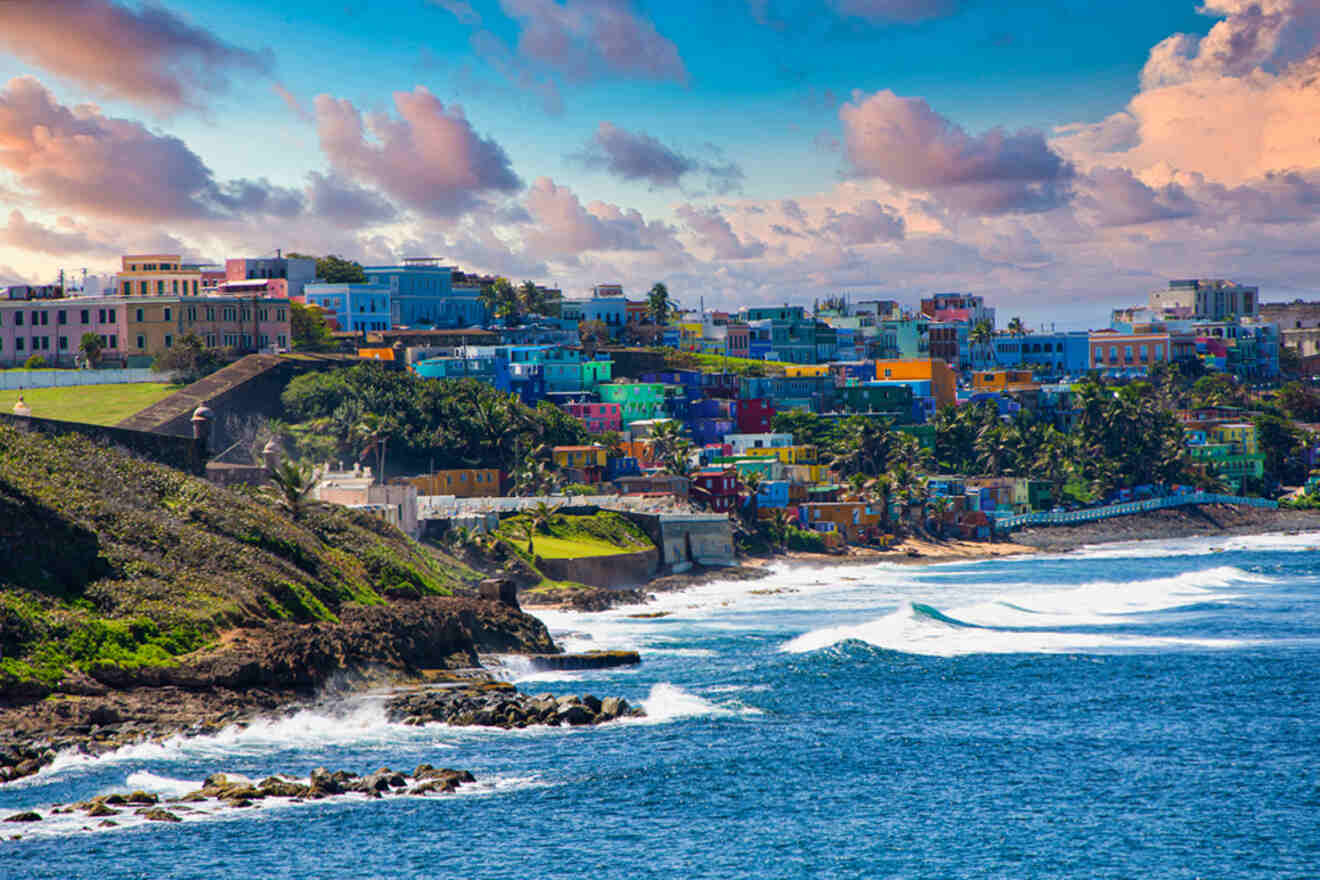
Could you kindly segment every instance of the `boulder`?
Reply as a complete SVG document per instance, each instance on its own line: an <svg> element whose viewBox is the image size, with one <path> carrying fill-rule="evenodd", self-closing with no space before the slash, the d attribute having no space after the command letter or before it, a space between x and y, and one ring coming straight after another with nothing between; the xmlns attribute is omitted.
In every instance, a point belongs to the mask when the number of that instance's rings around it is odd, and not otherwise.
<svg viewBox="0 0 1320 880"><path fill-rule="evenodd" d="M120 811L112 809L101 803L95 803L87 811L88 817L103 817L107 816L118 815Z"/></svg>
<svg viewBox="0 0 1320 880"><path fill-rule="evenodd" d="M25 811L8 816L2 821L14 823L24 823L37 822L42 820L41 814L31 811Z"/></svg>
<svg viewBox="0 0 1320 880"><path fill-rule="evenodd" d="M170 822L182 822L181 818L173 813L160 807L156 807L143 813L143 818L149 821Z"/></svg>

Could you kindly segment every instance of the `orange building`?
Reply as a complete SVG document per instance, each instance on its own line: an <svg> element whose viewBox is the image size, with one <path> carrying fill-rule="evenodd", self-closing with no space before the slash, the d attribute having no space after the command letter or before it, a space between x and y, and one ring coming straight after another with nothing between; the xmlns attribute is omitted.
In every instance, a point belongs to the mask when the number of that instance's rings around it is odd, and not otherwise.
<svg viewBox="0 0 1320 880"><path fill-rule="evenodd" d="M925 359L881 360L876 361L876 378L880 380L901 381L926 381L931 383L931 393L939 407L956 405L956 371L943 360L938 358Z"/></svg>
<svg viewBox="0 0 1320 880"><path fill-rule="evenodd" d="M1034 382L1032 372L1025 370L998 370L972 373L972 386L974 391L998 392L1034 390L1040 387L1039 383Z"/></svg>
<svg viewBox="0 0 1320 880"><path fill-rule="evenodd" d="M820 503L807 503L799 506L806 528L819 531L816 526L821 523L833 524L835 530L848 541L855 541L864 537L877 535L882 518L878 510L874 510L864 502L824 502Z"/></svg>

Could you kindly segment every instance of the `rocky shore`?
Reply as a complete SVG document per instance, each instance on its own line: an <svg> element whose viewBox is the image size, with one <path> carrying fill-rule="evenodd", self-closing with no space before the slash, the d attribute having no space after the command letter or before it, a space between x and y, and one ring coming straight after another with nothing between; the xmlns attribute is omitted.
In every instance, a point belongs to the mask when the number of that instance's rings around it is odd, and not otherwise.
<svg viewBox="0 0 1320 880"><path fill-rule="evenodd" d="M490 677L480 667L479 653L559 654L542 621L503 602L466 598L431 597L379 606L344 606L337 623L285 624L229 631L213 646L170 665L129 668L107 664L69 675L53 686L31 684L0 693L0 783L32 775L64 751L97 755L135 743L179 735L204 735L260 716L292 713L317 695L433 678Z"/></svg>
<svg viewBox="0 0 1320 880"><path fill-rule="evenodd" d="M364 775L342 770L333 772L318 767L305 779L285 774L272 775L259 782L237 774L217 773L208 777L198 789L177 797L163 798L156 793L140 790L110 793L72 804L54 804L43 810L28 810L6 816L1 821L19 827L71 818L76 822L88 822L81 829L110 828L132 823L155 822L177 823L233 810L292 804L340 796L360 795L369 798L392 796L420 797L453 793L462 786L477 783L470 771L434 767L424 762L408 774L385 767ZM23 835L15 833L7 836L17 838Z"/></svg>
<svg viewBox="0 0 1320 880"><path fill-rule="evenodd" d="M624 699L611 697L602 699L592 696L557 696L550 694L526 695L506 682L486 681L466 686L431 689L400 694L387 701L385 711L390 721L412 725L443 723L455 726L480 726L523 729L529 726L596 725L626 717L639 717L645 714L641 709L632 707Z"/></svg>
<svg viewBox="0 0 1320 880"><path fill-rule="evenodd" d="M1195 537L1233 536L1320 531L1320 512L1269 509L1226 505L1201 505L1194 507L1169 509L1069 526L1036 527L1015 531L1011 537L1014 542L1039 551L1067 552L1087 545L1112 542Z"/></svg>

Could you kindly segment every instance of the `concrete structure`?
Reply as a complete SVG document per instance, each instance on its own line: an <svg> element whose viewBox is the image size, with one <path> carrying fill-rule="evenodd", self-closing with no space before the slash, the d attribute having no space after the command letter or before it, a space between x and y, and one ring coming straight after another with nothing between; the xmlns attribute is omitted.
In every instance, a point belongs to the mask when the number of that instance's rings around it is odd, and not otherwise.
<svg viewBox="0 0 1320 880"><path fill-rule="evenodd" d="M421 496L453 496L457 498L484 497L497 497L501 495L501 485L500 472L496 469L474 469L455 469L436 471L428 474L407 478L405 482L415 487Z"/></svg>
<svg viewBox="0 0 1320 880"><path fill-rule="evenodd" d="M492 317L480 299L482 287L473 285L454 287L455 268L436 258L407 258L400 265L364 267L368 282L386 287L390 290L390 326L457 328L484 325Z"/></svg>
<svg viewBox="0 0 1320 880"><path fill-rule="evenodd" d="M1189 335L1155 331L1126 333L1109 330L1092 332L1088 338L1092 355L1090 368L1117 374L1146 374L1155 363L1165 363L1195 356L1195 339Z"/></svg>
<svg viewBox="0 0 1320 880"><path fill-rule="evenodd" d="M1166 289L1150 292L1149 308L1168 317L1203 319L1219 321L1229 317L1256 317L1259 313L1259 291L1257 287L1245 286L1222 279L1172 280Z"/></svg>
<svg viewBox="0 0 1320 880"><path fill-rule="evenodd" d="M934 399L937 407L951 406L956 404L956 373L945 361L933 356L926 359L898 360L881 360L876 362L876 379L883 381L887 380L931 382L931 395Z"/></svg>
<svg viewBox="0 0 1320 880"><path fill-rule="evenodd" d="M318 500L363 510L395 525L411 537L419 537L417 487L405 484L377 485L371 468L356 468L350 471L334 471L327 466L317 474L317 483L312 495Z"/></svg>

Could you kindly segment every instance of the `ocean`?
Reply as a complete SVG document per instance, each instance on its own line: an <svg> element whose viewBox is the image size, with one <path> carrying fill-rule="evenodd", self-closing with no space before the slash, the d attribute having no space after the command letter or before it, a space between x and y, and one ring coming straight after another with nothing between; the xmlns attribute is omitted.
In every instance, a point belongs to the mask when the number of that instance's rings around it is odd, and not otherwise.
<svg viewBox="0 0 1320 880"><path fill-rule="evenodd" d="M132 821L102 830L78 813L0 829L0 879L291 877L469 878L1139 878L1315 878L1320 870L1320 534L1181 540L1101 546L1067 554L912 567L889 564L813 569L780 567L762 581L712 584L609 613L540 613L565 649L637 648L644 662L625 670L538 674L514 659L503 672L526 691L626 696L650 715L589 728L510 731L387 724L378 694L318 705L294 716L201 738L132 747L94 760L68 756L31 778L0 789L0 815L131 789L182 794L213 772L308 774L313 768L409 771L420 762L472 770L479 782L448 796L368 800L360 796L187 815L177 824Z"/></svg>

